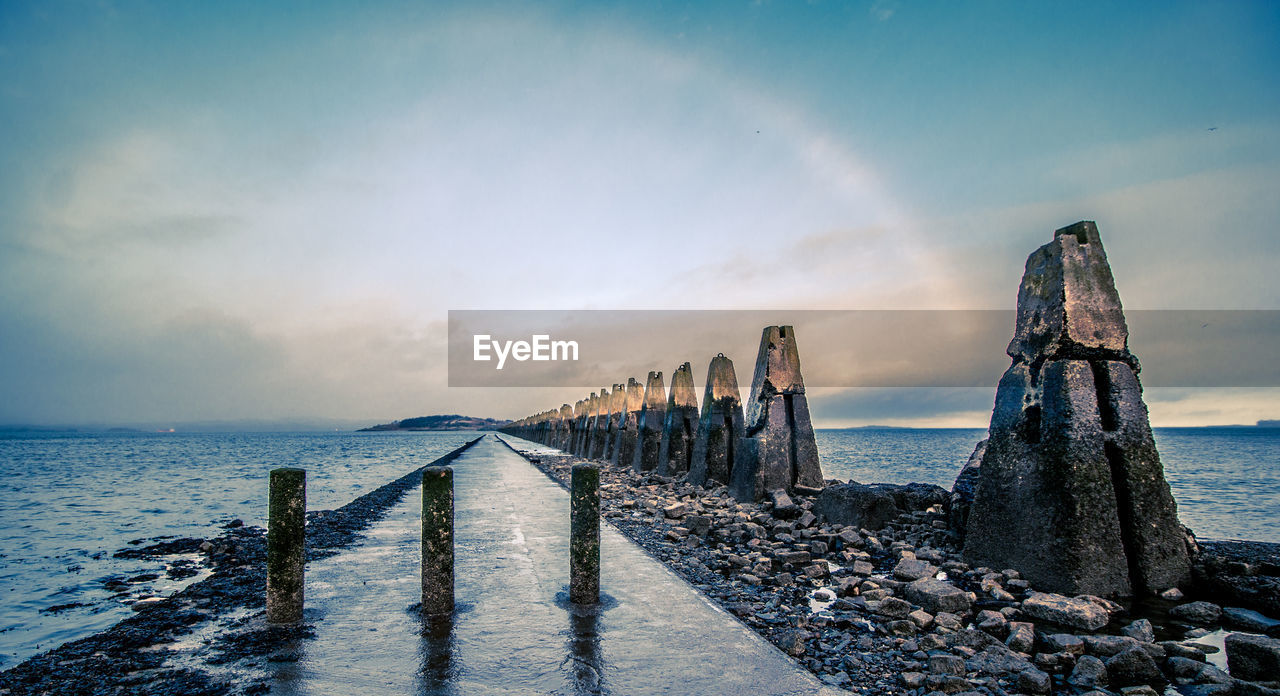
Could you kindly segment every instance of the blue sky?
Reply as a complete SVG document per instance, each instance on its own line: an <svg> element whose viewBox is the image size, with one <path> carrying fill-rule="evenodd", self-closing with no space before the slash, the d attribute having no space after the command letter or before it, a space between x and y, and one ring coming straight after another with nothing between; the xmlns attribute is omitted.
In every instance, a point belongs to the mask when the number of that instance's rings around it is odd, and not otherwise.
<svg viewBox="0 0 1280 696"><path fill-rule="evenodd" d="M791 3L20 3L0 6L0 320L4 349L0 422L146 422L246 418L393 418L441 411L512 417L582 396L576 393L446 388L443 353L446 310L488 308L1011 308L1024 259L1060 225L1097 219L1126 305L1132 309L1276 309L1280 195L1280 8L1274 3ZM835 392L815 397L815 416L828 425L877 422L986 425L995 384L989 393ZM1245 422L1280 416L1276 389L1150 390L1147 397L1157 424Z"/></svg>

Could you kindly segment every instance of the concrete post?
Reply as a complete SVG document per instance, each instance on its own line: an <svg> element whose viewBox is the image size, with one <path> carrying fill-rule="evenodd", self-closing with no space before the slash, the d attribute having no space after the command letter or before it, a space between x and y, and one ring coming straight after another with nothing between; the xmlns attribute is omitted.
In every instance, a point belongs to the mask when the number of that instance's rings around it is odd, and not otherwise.
<svg viewBox="0 0 1280 696"><path fill-rule="evenodd" d="M428 467L423 471L422 498L422 529L421 538L422 560L421 575L423 615L452 614L454 607L454 538L453 473L451 467Z"/></svg>
<svg viewBox="0 0 1280 696"><path fill-rule="evenodd" d="M270 472L269 485L269 515L267 549L267 619L269 623L283 624L300 622L303 616L304 596L304 569L306 497L305 492L306 471L298 468L278 468Z"/></svg>
<svg viewBox="0 0 1280 696"><path fill-rule="evenodd" d="M573 465L571 479L570 597L570 601L576 604L596 604L599 600L600 548L599 523L599 471L597 467L589 464Z"/></svg>

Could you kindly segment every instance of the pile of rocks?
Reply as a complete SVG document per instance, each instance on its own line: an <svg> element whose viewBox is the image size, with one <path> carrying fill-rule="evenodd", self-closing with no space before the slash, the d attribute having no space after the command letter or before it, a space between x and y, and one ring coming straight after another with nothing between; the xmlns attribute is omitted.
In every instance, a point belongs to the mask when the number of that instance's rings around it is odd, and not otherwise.
<svg viewBox="0 0 1280 696"><path fill-rule="evenodd" d="M1219 624L1257 631L1275 623L1248 609L1215 609L1203 602L1179 603L1175 592L1155 604L1171 608L1169 617L1154 622L1107 598L1041 593L1015 570L972 567L963 561L955 535L948 530L944 490L919 484L900 486L831 483L817 497L773 491L763 503L739 502L722 486L708 491L679 479L619 468L601 467L602 514L628 536L829 684L876 694L982 693L987 694L1161 694L1172 683L1183 696L1238 693L1280 694L1265 682L1269 661L1280 655L1280 641L1260 635L1227 638L1232 675L1213 665L1218 648L1198 641ZM524 455L556 481L566 483L574 457L543 452ZM858 523L846 524L834 514L854 499L867 502Z"/></svg>

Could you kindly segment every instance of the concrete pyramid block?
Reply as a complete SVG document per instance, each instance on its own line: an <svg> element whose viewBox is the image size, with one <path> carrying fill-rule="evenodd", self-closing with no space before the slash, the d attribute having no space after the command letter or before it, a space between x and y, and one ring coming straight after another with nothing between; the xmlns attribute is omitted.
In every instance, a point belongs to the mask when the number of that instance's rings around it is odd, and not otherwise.
<svg viewBox="0 0 1280 696"><path fill-rule="evenodd" d="M685 362L674 371L666 408L659 451L657 473L666 476L679 476L688 473L699 426L700 416L690 363Z"/></svg>
<svg viewBox="0 0 1280 696"><path fill-rule="evenodd" d="M791 326L770 326L763 329L745 420L745 430L731 481L731 492L740 501L762 500L770 491L781 489L793 493L796 485L819 489L823 484L816 443L805 395L794 331Z"/></svg>
<svg viewBox="0 0 1280 696"><path fill-rule="evenodd" d="M744 429L744 416L735 372L732 361L720 353L710 364L688 478L689 482L700 486L729 485L737 456L737 448Z"/></svg>
<svg viewBox="0 0 1280 696"><path fill-rule="evenodd" d="M632 466L636 472L655 471L658 466L667 402L665 386L662 371L650 371L646 380L643 405L639 415L637 441Z"/></svg>
<svg viewBox="0 0 1280 696"><path fill-rule="evenodd" d="M617 466L632 467L634 459L638 436L639 416L644 404L644 386L634 378L629 378L623 397L621 409L616 418L616 430L614 438L614 445L610 460L612 465Z"/></svg>
<svg viewBox="0 0 1280 696"><path fill-rule="evenodd" d="M967 519L964 554L972 565L1017 569L1038 588L1064 594L1124 595L1157 592L1186 583L1190 576L1186 542L1155 446L1138 377L1139 363L1127 348L1127 329L1120 301L1095 224L1083 222L1058 230L1053 241L1030 255L1019 292L1017 325L1007 352L1014 360L999 383L989 433Z"/></svg>

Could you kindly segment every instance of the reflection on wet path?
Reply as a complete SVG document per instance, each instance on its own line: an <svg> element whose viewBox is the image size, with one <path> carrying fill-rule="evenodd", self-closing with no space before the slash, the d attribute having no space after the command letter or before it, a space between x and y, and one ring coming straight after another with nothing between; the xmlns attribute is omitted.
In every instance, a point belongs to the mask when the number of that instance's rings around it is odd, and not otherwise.
<svg viewBox="0 0 1280 696"><path fill-rule="evenodd" d="M307 619L315 624L316 639L304 641L297 662L276 663L272 694L300 695L407 694L435 695L508 694L772 694L841 693L825 687L762 639L717 608L610 527L602 525L602 604L580 609L567 603L569 495L490 435L454 461L456 610L452 622L432 620L424 625L416 606L419 599L419 492L412 493L366 533L368 538L347 552L309 565L307 581Z"/></svg>

